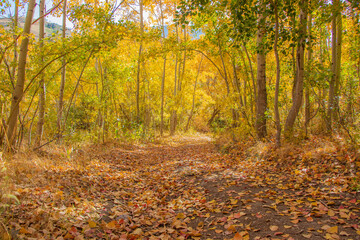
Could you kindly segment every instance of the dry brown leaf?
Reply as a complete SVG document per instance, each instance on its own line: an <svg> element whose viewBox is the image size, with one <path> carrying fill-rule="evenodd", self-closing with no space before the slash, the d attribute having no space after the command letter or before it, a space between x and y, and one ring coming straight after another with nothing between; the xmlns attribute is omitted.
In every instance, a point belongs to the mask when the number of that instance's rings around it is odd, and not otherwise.
<svg viewBox="0 0 360 240"><path fill-rule="evenodd" d="M280 228L279 227L275 225L271 225L273 226L270 226L270 230L272 231L276 231Z"/></svg>

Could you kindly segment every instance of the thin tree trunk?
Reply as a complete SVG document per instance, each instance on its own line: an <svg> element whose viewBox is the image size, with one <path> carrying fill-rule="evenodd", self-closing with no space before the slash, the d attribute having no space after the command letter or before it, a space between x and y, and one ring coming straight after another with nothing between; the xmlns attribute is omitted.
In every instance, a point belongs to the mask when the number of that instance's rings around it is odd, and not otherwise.
<svg viewBox="0 0 360 240"><path fill-rule="evenodd" d="M340 0L333 0L332 3L332 40L331 44L332 48L332 63L331 68L332 74L329 85L329 94L327 114L327 129L330 134L332 131L332 124L335 106L336 105L335 101L336 94L335 85L337 77L336 75L337 71L336 72L337 66L337 45L336 41L337 37L337 26L336 22L337 16L337 9L338 1Z"/></svg>
<svg viewBox="0 0 360 240"><path fill-rule="evenodd" d="M64 98L64 93L66 77L66 62L65 55L62 60L62 64L61 79L59 93L58 107L57 118L57 126L58 136L57 143L60 144L62 140L62 134L61 136L62 128L62 119L64 103L63 96ZM67 0L64 0L63 7L62 37L62 40L63 48L65 47L66 29L66 20L67 4Z"/></svg>
<svg viewBox="0 0 360 240"><path fill-rule="evenodd" d="M164 56L163 59L163 70L161 86L161 118L160 131L160 135L163 136L164 122L164 95L165 83L166 65L166 56Z"/></svg>
<svg viewBox="0 0 360 240"><path fill-rule="evenodd" d="M211 125L214 120L216 116L216 115L220 113L220 110L219 109L215 107L215 108L211 116L211 117L208 122L208 126L211 127Z"/></svg>
<svg viewBox="0 0 360 240"><path fill-rule="evenodd" d="M185 74L185 70L186 62L187 50L185 45L184 50L184 54L182 66L181 77L180 76L180 68L179 71L179 75L178 88L178 92L180 92L182 88L182 82L184 78ZM186 27L185 25L184 32L184 42L186 42L187 36L186 31Z"/></svg>
<svg viewBox="0 0 360 240"><path fill-rule="evenodd" d="M278 101L279 95L280 75L280 63L278 51L278 44L279 24L277 3L277 1L276 0L275 1L274 5L275 9L275 33L274 50L276 61L276 81L275 88L274 105L275 119L276 131L277 129L276 136L276 146L279 147L281 146L281 125L280 120L279 105Z"/></svg>
<svg viewBox="0 0 360 240"><path fill-rule="evenodd" d="M240 108L243 108L244 106L244 105L241 92L241 83L239 81L236 69L237 69L237 66L235 62L235 60L234 58L232 62L233 68L233 77L234 81L233 81L238 95L239 103Z"/></svg>
<svg viewBox="0 0 360 240"><path fill-rule="evenodd" d="M230 93L230 87L229 85L227 73L224 58L223 60L223 55L222 48L220 42L219 35L218 37L218 41L219 53L221 61L223 68L224 74L224 78L226 86L227 94L228 96Z"/></svg>
<svg viewBox="0 0 360 240"><path fill-rule="evenodd" d="M202 54L198 69L196 78L195 80L193 93L192 106L191 111L189 115L187 123L185 128L185 132L187 132L189 128L191 119L192 119L195 106L195 99L196 93L197 83L201 68L202 60L203 60L203 56Z"/></svg>
<svg viewBox="0 0 360 240"><path fill-rule="evenodd" d="M322 112L321 110L322 116L321 129L324 130L326 129L328 125L327 121L328 121L327 117L326 99L326 95L327 91L324 87L323 89L319 89L319 101L321 102ZM326 45L326 41L327 40L323 41L324 38L320 38L319 48L320 56L319 61L320 59L320 66L324 69L325 69L324 62L325 55L324 52L326 51L323 49L327 47L323 45L325 41L325 45ZM324 29L323 25L320 29L320 36L323 36L324 34Z"/></svg>
<svg viewBox="0 0 360 240"><path fill-rule="evenodd" d="M310 98L310 81L309 77L308 77L305 89L305 135L307 138L308 134L308 126L310 122L311 107ZM311 34L312 24L312 16L310 12L309 16L308 27L308 32L309 38L308 43L309 41L308 50L307 62L309 69L310 69L312 61L312 43L310 35Z"/></svg>
<svg viewBox="0 0 360 240"><path fill-rule="evenodd" d="M248 80L250 83L250 78L249 78L247 66L244 58L242 54L240 54L241 60L242 58L243 66L243 74L245 75L244 82L243 94L244 98L244 104L245 110L247 107L247 96L249 95L250 97L249 101L250 101L251 105L250 103L251 120L253 124L254 122L254 115L253 106L256 104L252 104L253 102L253 100L254 94L250 93L250 94L247 94L248 88ZM254 89L253 87L251 91L255 90Z"/></svg>
<svg viewBox="0 0 360 240"><path fill-rule="evenodd" d="M16 69L16 65L18 56L17 47L17 36L18 35L14 34L14 54L13 65L11 77L13 82L15 79ZM15 33L18 26L18 18L19 10L18 12L19 4L19 0L15 0L15 7L14 24L14 29Z"/></svg>
<svg viewBox="0 0 360 240"><path fill-rule="evenodd" d="M30 0L29 2L24 28L24 37L21 43L20 48L20 52L18 64L18 71L17 80L15 88L13 92L11 104L10 114L7 122L6 145L6 150L10 151L13 149L15 137L18 115L19 117L19 106L21 101L23 97L23 92L25 81L26 66L27 56L28 51L29 37L35 4L35 0Z"/></svg>
<svg viewBox="0 0 360 240"><path fill-rule="evenodd" d="M218 34L218 39L219 53L221 61L223 67L224 75L225 85L226 83L227 96L231 95L230 94L230 85L228 80L228 76L225 64L224 58L220 41L220 38ZM231 125L235 126L237 121L237 114L235 109L233 108L231 108L233 120L233 124Z"/></svg>
<svg viewBox="0 0 360 240"><path fill-rule="evenodd" d="M174 91L173 95L174 97L174 101L176 101L177 92L177 88L178 80L180 77L180 75L178 71L178 64L179 60L178 57L178 53L176 53L175 62L175 68L174 87ZM173 109L170 118L170 134L171 136L175 134L176 128L176 123L177 113L175 109ZM176 37L178 44L179 42L178 25L176 25ZM179 67L180 69L180 66Z"/></svg>
<svg viewBox="0 0 360 240"><path fill-rule="evenodd" d="M258 138L261 139L265 138L267 134L266 125L267 96L266 85L266 61L265 48L263 43L263 39L265 30L264 22L265 6L263 0L260 0L260 7L261 9L258 20L259 26L257 34L257 46L258 50L257 57L257 87L256 110L256 129Z"/></svg>
<svg viewBox="0 0 360 240"><path fill-rule="evenodd" d="M336 69L335 90L335 110L337 114L339 112L339 105L340 89L341 81L340 83L341 71L341 60L342 40L342 21L341 4L342 3L338 2L337 7L336 28L336 34L337 32L336 41ZM337 117L341 117L336 114L333 116Z"/></svg>
<svg viewBox="0 0 360 240"><path fill-rule="evenodd" d="M291 51L292 49L292 60L293 78L292 95L292 101L294 101L295 97L295 93L296 89L297 81L296 57L295 48L295 44L292 44ZM295 29L296 29L296 15L294 14L291 19L292 19L292 24L293 22L292 28ZM292 34L295 34L296 31L293 31ZM295 36L292 38L295 39Z"/></svg>
<svg viewBox="0 0 360 240"><path fill-rule="evenodd" d="M186 62L187 50L185 45L184 50L184 52L182 64L183 65L179 64L179 68L178 89L178 93L182 93L181 92L182 90L182 82L184 81L185 73ZM175 117L174 126L174 134L176 129L176 128L180 121L182 115L176 113ZM182 95L180 94L178 98L177 97L176 107L178 110L179 105L181 102L181 97ZM186 26L185 25L184 32L184 38L183 42L186 42L187 36Z"/></svg>
<svg viewBox="0 0 360 240"><path fill-rule="evenodd" d="M302 104L303 95L304 75L304 61L305 39L307 24L307 7L308 3L307 0L301 0L299 4L300 4L300 24L299 37L296 56L296 79L297 77L296 84L294 93L294 98L292 106L286 120L284 131L286 139L293 136L293 129L295 121Z"/></svg>
<svg viewBox="0 0 360 240"><path fill-rule="evenodd" d="M164 54L163 57L163 71L161 85L161 115L160 132L160 136L163 136L164 122L164 96L166 71L166 54ZM165 29L163 12L162 7L162 0L160 0L160 7L161 19L162 27L163 39L165 39ZM162 48L163 46L163 40L162 42Z"/></svg>
<svg viewBox="0 0 360 240"><path fill-rule="evenodd" d="M78 79L74 90L70 99L69 103L65 116L64 122L62 128L63 129L65 129L65 127L70 110L72 103L77 92L78 86L79 88L80 81L87 65L92 55L93 55L94 49L92 49L81 71ZM76 102L76 98L75 101L73 102Z"/></svg>
<svg viewBox="0 0 360 240"><path fill-rule="evenodd" d="M253 85L253 93L254 99L257 99L256 88L257 90L255 80L254 73L252 65L252 62L250 58L249 54L245 45L243 43L242 47L244 50L246 54L249 64L251 76L252 81ZM245 62L244 63L245 65Z"/></svg>
<svg viewBox="0 0 360 240"><path fill-rule="evenodd" d="M143 34L144 30L143 19L143 0L140 0L140 32L140 38L141 36L140 42L138 58L137 76L136 89L136 114L137 122L140 123L140 77L141 65L141 61L143 42Z"/></svg>
<svg viewBox="0 0 360 240"><path fill-rule="evenodd" d="M35 143L35 147L37 147L41 145L41 141L43 132L44 121L45 111L45 88L44 73L41 73L40 77L39 100L39 111L37 127L36 132ZM43 44L45 32L45 18L44 14L45 8L45 0L41 0L40 3L40 20L39 33L40 51L41 57L40 61L42 66L44 63Z"/></svg>

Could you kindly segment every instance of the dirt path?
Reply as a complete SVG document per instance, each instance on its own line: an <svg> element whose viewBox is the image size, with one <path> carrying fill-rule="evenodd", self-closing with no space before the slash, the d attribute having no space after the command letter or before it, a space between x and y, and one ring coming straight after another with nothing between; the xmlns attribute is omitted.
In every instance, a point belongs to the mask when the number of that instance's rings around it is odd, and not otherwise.
<svg viewBox="0 0 360 240"><path fill-rule="evenodd" d="M246 157L242 152L231 155L221 155L208 136L167 139L164 144L154 145L134 146L115 144L96 145L79 153L68 166L60 166L38 173L37 180L19 185L18 194L21 204L13 205L2 214L7 231L15 239L216 239L359 239L359 196L355 193L336 190L338 185L324 181L333 175L327 172L300 169L289 161L285 165L278 160L264 161L261 157L255 158Z"/></svg>

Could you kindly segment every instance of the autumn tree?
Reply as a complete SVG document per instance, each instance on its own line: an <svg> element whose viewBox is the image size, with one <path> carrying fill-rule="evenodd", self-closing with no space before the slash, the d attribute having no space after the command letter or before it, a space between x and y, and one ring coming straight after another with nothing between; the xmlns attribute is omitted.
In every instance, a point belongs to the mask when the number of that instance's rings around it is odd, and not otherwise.
<svg viewBox="0 0 360 240"><path fill-rule="evenodd" d="M20 104L23 97L23 93L25 82L26 66L28 50L29 41L29 37L35 4L35 0L30 0L29 3L25 21L25 24L23 34L23 38L20 47L20 53L18 61L17 81L13 92L12 97L10 112L7 122L7 126L5 139L7 148L9 150L13 149L15 140L17 122L19 114L20 108Z"/></svg>

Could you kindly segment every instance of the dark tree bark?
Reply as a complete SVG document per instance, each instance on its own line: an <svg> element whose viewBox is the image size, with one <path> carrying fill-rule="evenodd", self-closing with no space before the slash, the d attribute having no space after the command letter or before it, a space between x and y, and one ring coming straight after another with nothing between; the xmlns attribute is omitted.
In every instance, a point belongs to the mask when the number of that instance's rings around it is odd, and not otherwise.
<svg viewBox="0 0 360 240"><path fill-rule="evenodd" d="M275 8L275 34L274 49L276 61L276 79L275 90L274 105L275 119L276 131L277 129L276 136L276 146L279 147L281 146L281 128L280 117L278 99L279 95L280 75L280 63L278 51L278 43L279 25L278 10L277 5L277 1L275 0L274 6Z"/></svg>
<svg viewBox="0 0 360 240"><path fill-rule="evenodd" d="M285 137L289 138L293 136L293 130L294 124L303 101L303 96L304 74L304 55L306 35L307 21L307 7L308 3L307 0L301 0L299 4L300 4L300 23L298 43L297 47L296 60L296 78L297 78L295 87L293 103L289 113L286 120L284 131Z"/></svg>
<svg viewBox="0 0 360 240"><path fill-rule="evenodd" d="M258 51L257 56L257 87L256 110L256 125L255 123L258 138L261 139L265 138L267 134L266 121L267 100L266 81L266 60L265 47L263 43L264 34L265 30L265 18L264 14L265 6L264 2L261 0L260 3L260 7L261 9L258 21L259 25L257 35L257 47Z"/></svg>
<svg viewBox="0 0 360 240"><path fill-rule="evenodd" d="M305 135L307 138L308 134L308 126L310 122L311 107L310 98L310 81L309 77L308 77L305 89L305 125L304 123L305 131ZM312 43L310 35L311 34L312 24L312 16L310 12L309 16L308 27L308 32L309 38L308 43L309 41L308 47L308 49L307 54L308 52L307 58L308 66L311 67L312 59Z"/></svg>

